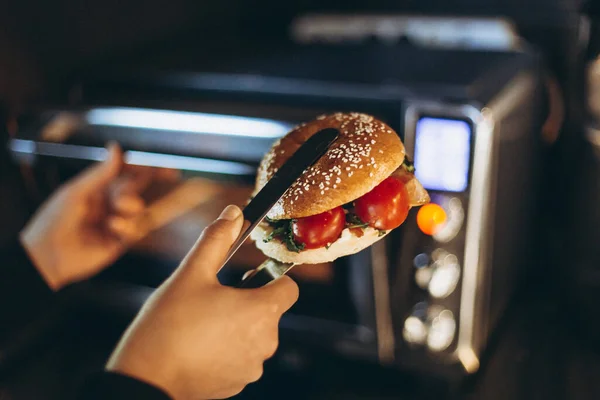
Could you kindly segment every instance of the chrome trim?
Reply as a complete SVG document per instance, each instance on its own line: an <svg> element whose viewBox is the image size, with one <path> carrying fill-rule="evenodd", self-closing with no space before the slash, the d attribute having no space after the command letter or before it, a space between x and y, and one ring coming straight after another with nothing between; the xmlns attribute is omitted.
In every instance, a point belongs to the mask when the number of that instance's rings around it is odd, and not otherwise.
<svg viewBox="0 0 600 400"><path fill-rule="evenodd" d="M124 155L125 163L132 165L175 169L206 173L211 173L242 176L254 176L255 168L246 164L228 161L156 153L137 151L126 151ZM92 161L101 161L105 160L107 152L105 148L69 144L41 142L19 139L11 139L8 144L9 150L18 156L30 157L35 156L45 156Z"/></svg>
<svg viewBox="0 0 600 400"><path fill-rule="evenodd" d="M384 42L394 42L404 37L421 46L437 48L448 48L485 49L494 51L509 50L518 48L520 40L515 24L504 18L449 16L428 16L404 14L304 14L293 20L290 29L290 33L295 42L306 43L323 41L337 43L347 41L362 41L371 37L375 37Z"/></svg>
<svg viewBox="0 0 600 400"><path fill-rule="evenodd" d="M391 83L384 85L379 85L363 83L334 82L295 78L287 78L247 74L203 73L179 73L168 75L157 80L157 82L177 87L194 88L204 90L213 90L225 92L235 92L262 93L280 95L306 96L325 97L330 98L335 97L355 100L359 99L368 100L400 100L412 94L404 85Z"/></svg>
<svg viewBox="0 0 600 400"><path fill-rule="evenodd" d="M482 111L480 118L475 127L476 136L471 179L469 204L467 213L461 294L458 340L456 355L468 372L473 372L473 365L478 364L479 350L474 347L474 328L480 279L480 268L482 259L485 260L486 243L490 232L486 231L486 222L493 218L489 212L489 201L493 147L494 125L492 120L484 116ZM463 354L468 352L471 356L469 364L465 364Z"/></svg>
<svg viewBox="0 0 600 400"><path fill-rule="evenodd" d="M205 134L248 137L266 139L277 139L285 135L293 128L294 124L268 119L242 116L156 109L150 109L127 107L104 107L90 109L85 114L85 119L89 125L121 127Z"/></svg>
<svg viewBox="0 0 600 400"><path fill-rule="evenodd" d="M505 137L496 137L496 121L502 121L507 114L521 103L525 93L531 92L534 84L530 73L521 73L508 83L503 90L499 92L481 112L476 128L476 137L466 231L466 242L464 259L459 339L456 354L467 372L472 373L478 369L481 348L477 348L474 342L474 325L476 315L483 315L485 304L480 292L483 278L480 269L481 264L489 262L490 244L492 242L495 217L494 203L496 187L496 180L493 175L497 170L498 157L496 153L500 140L514 140L518 137L513 132Z"/></svg>
<svg viewBox="0 0 600 400"><path fill-rule="evenodd" d="M390 285L388 273L388 258L386 254L386 240L380 240L371 247L371 259L373 279L373 285L377 339L379 360L383 363L392 363L395 358L395 344L390 297Z"/></svg>

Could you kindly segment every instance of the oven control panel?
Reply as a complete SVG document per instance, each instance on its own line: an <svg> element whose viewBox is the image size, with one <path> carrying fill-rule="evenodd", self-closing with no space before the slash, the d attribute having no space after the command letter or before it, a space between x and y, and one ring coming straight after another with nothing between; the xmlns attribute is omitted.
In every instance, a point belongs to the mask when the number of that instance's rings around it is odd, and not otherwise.
<svg viewBox="0 0 600 400"><path fill-rule="evenodd" d="M457 337L464 258L464 239L465 211L464 200L457 196L430 192L431 203L418 209L412 216L412 229L416 228L417 233L412 235L410 250L402 262L406 270L402 273L405 279L403 292L407 295L408 302L402 329L402 339L408 346L421 347L430 352L437 353L449 350Z"/></svg>
<svg viewBox="0 0 600 400"><path fill-rule="evenodd" d="M400 351L403 358L410 357L406 350L418 357L428 354L437 358L452 355L457 348L461 318L463 294L466 228L470 194L470 181L474 140L473 123L463 115L439 116L432 114L421 113L415 116L410 128L405 129L405 140L408 155L413 157L416 177L430 194L431 202L412 210L400 233L400 245L392 266L395 274L392 280L392 298L395 318L396 346Z"/></svg>

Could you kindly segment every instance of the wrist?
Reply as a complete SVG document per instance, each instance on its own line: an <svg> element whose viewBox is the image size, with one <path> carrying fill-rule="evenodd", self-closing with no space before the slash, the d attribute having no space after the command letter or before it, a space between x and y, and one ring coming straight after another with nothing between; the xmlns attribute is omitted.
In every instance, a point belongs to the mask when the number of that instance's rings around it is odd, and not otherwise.
<svg viewBox="0 0 600 400"><path fill-rule="evenodd" d="M49 256L53 252L44 250L42 245L38 244L35 240L31 238L27 231L22 231L19 236L19 241L32 264L46 283L53 291L57 291L64 286L64 280L61 276L57 263L52 261Z"/></svg>
<svg viewBox="0 0 600 400"><path fill-rule="evenodd" d="M162 373L159 368L153 368L151 364L153 364L143 360L140 364L136 362L130 363L119 360L115 362L111 359L105 368L106 372L122 375L139 381L156 388L166 393L173 398L177 391L174 384L169 378L168 374Z"/></svg>

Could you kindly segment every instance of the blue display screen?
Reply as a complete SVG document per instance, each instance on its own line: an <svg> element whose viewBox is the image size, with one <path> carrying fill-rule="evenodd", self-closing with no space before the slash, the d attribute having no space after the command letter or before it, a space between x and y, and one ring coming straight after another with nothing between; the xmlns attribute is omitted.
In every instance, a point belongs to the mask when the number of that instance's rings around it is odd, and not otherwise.
<svg viewBox="0 0 600 400"><path fill-rule="evenodd" d="M423 117L417 122L415 137L415 143L414 160L416 176L426 189L433 190L456 192L463 192L468 187L469 174L471 139L472 134L471 127L467 122L454 119Z"/></svg>

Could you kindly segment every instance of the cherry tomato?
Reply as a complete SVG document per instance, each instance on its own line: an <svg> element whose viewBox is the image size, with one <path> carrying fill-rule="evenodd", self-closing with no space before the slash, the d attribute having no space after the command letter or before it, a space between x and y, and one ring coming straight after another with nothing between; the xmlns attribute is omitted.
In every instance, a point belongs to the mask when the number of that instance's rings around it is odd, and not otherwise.
<svg viewBox="0 0 600 400"><path fill-rule="evenodd" d="M305 249L311 249L323 247L330 243L335 242L340 236L345 226L345 213L341 206L326 212L316 215L297 219L292 225L292 231L294 236L294 240L299 244L304 244Z"/></svg>
<svg viewBox="0 0 600 400"><path fill-rule="evenodd" d="M389 230L394 229L401 225L405 220L408 214L409 208L409 198L407 190L404 184L398 179L394 177L389 177L368 193L357 199L354 203L356 215L364 222L375 228L383 230Z"/></svg>

